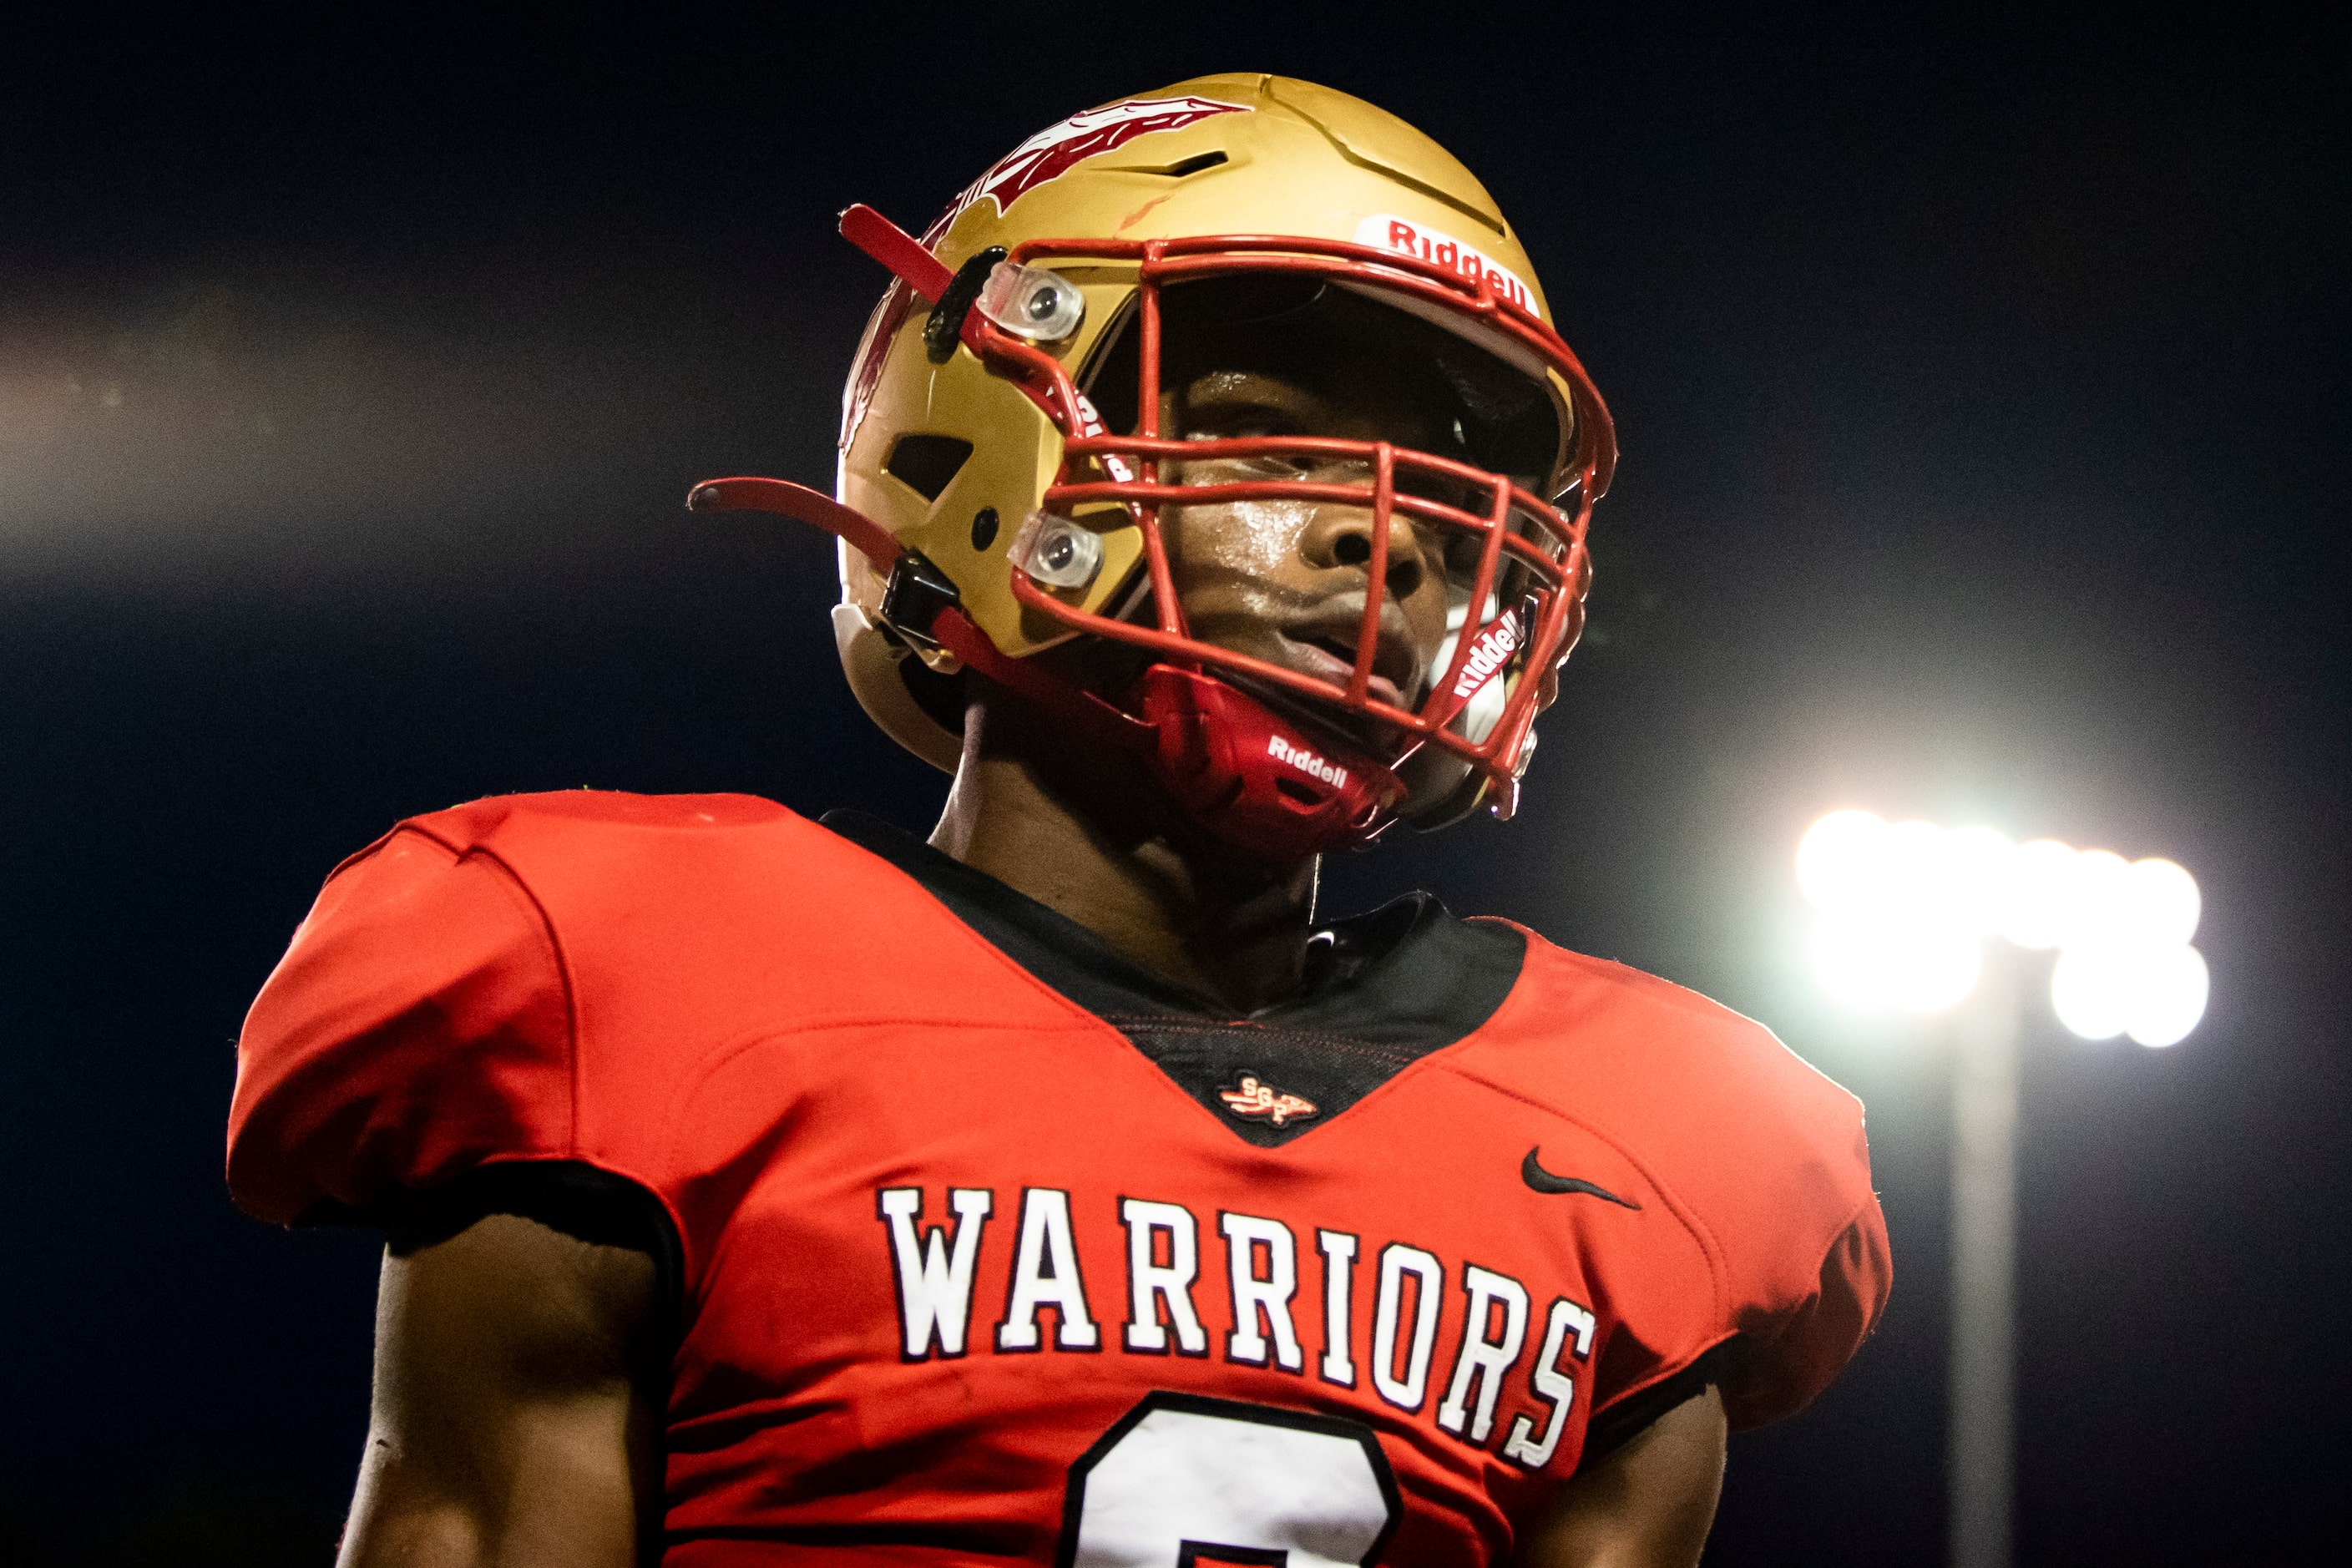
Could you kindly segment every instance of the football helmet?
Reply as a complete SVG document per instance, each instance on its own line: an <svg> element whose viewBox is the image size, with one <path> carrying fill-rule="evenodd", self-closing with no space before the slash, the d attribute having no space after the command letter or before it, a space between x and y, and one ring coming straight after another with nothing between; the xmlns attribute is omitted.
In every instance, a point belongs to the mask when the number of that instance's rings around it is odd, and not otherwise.
<svg viewBox="0 0 2352 1568"><path fill-rule="evenodd" d="M840 536L836 644L853 691L879 726L917 755L952 772L961 752L964 668L1015 688L1146 760L1178 805L1210 836L1246 853L1279 859L1369 840L1396 821L1437 826L1479 807L1511 814L1547 681L1581 631L1590 510L1609 484L1616 450L1607 407L1559 332L1520 242L1480 183L1431 139L1365 101L1291 78L1247 74L1204 77L1077 113L1025 142L970 184L918 240L864 206L843 214L843 234L896 274L868 324L845 391L835 496L768 479L709 480L688 498L698 510L772 510L815 522ZM1192 634L1171 569L1165 515L1186 506L1234 503L1346 509L1367 519L1350 660L1334 657L1318 672L1222 647ZM1222 436L1164 428L1165 378L1194 342L1309 330L1369 335L1380 353L1410 356L1448 415L1444 451L1307 432ZM1402 684L1378 676L1392 520L1403 517L1445 564L1447 632L1427 668ZM1078 637L1129 649L1114 680L1039 655Z"/></svg>

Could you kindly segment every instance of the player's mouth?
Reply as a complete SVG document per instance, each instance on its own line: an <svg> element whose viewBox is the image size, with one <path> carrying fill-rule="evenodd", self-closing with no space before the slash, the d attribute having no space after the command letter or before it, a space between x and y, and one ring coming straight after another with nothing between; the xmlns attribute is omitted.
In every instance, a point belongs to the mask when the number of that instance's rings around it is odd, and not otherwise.
<svg viewBox="0 0 2352 1568"><path fill-rule="evenodd" d="M1279 662L1298 672L1342 689L1349 684L1356 660L1361 626L1360 608L1348 609L1338 615L1328 609L1314 617L1279 628L1275 637L1281 652ZM1383 623L1378 637L1366 694L1373 700L1400 709L1407 706L1405 691L1419 689L1419 661L1399 615L1393 626ZM1391 619L1393 605L1382 621Z"/></svg>

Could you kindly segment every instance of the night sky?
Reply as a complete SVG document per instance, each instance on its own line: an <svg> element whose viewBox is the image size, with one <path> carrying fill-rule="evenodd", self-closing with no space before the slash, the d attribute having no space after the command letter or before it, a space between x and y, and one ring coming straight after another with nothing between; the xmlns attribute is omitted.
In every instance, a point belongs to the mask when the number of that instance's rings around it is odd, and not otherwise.
<svg viewBox="0 0 2352 1568"><path fill-rule="evenodd" d="M1557 6L1066 8L1038 5L740 25L427 17L236 30L212 20L13 19L0 58L0 1555L11 1563L324 1563L363 1435L376 1245L359 1232L277 1233L232 1210L219 1173L237 1023L327 870L403 816L489 793L558 787L754 791L808 812L852 803L924 828L945 784L867 726L837 675L828 542L786 522L689 519L691 480L751 471L827 483L840 381L883 275L833 235L834 212L863 200L916 228L997 154L1067 111L1210 70L1275 69L1354 91L1422 125L1479 173L1523 233L1563 325L1617 415L1624 461L1596 521L1593 614L1513 825L1479 824L1329 868L1335 910L1413 884L1702 989L1758 1017L1864 1098L1897 1268L1884 1329L1811 1413L1735 1443L1711 1563L1927 1563L1941 1552L1946 1110L1939 1029L1840 1014L1805 975L1790 851L1815 814L1845 804L2178 858L2201 879L2214 1002L2200 1030L2169 1051L2072 1040L2037 1003L2027 1041L2021 1152L2020 1562L2287 1562L2339 1514L2352 1056L2338 1005L2347 962L2347 37L2258 12L1808 12Z"/></svg>

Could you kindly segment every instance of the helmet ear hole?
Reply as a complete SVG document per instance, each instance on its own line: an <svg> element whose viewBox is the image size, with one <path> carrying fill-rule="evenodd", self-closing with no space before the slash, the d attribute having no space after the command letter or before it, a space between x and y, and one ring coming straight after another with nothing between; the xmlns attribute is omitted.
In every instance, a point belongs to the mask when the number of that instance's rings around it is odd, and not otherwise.
<svg viewBox="0 0 2352 1568"><path fill-rule="evenodd" d="M974 450L972 442L950 436L924 433L908 433L897 437L885 462L885 471L929 500L934 502L959 473Z"/></svg>

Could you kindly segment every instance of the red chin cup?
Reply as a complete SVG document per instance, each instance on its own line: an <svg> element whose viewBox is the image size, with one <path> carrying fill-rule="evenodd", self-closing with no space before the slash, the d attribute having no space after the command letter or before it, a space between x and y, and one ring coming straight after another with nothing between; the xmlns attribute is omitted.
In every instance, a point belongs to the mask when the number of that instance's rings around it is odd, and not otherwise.
<svg viewBox="0 0 2352 1568"><path fill-rule="evenodd" d="M1360 751L1308 737L1247 694L1216 678L1160 663L1148 668L1139 683L1140 708L1154 742L1147 761L1182 814L1216 839L1254 858L1283 862L1367 840L1404 797L1405 786L1392 772Z"/></svg>

